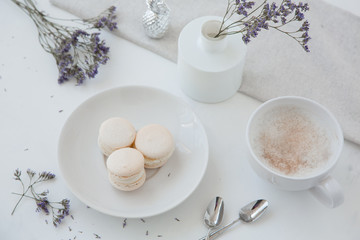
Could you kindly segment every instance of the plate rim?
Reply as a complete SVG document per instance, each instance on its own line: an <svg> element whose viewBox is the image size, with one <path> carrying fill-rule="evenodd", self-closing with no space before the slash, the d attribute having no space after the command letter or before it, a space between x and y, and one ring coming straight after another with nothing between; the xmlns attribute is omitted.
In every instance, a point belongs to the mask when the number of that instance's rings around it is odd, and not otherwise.
<svg viewBox="0 0 360 240"><path fill-rule="evenodd" d="M129 218L141 218L157 216L177 207L178 206L191 196L201 183L206 172L209 160L209 146L207 134L203 125L201 121L190 106L190 105L183 100L177 96L165 90L158 88L149 86L137 85L126 85L112 88L101 91L94 94L82 101L70 114L67 118L62 127L60 133L58 140L57 149L57 163L61 174L67 186L71 193L83 203L95 210L104 214L116 217ZM69 124L74 113L83 106L95 98L101 95L105 95L111 92L122 91L127 89L147 89L153 91L157 91L183 104L192 111L195 116L199 126L204 135L205 157L205 165L201 172L199 172L200 177L199 180L185 196L179 201L172 205L170 205L166 208L160 211L144 214L130 214L126 216L122 214L115 213L110 211L110 210L99 207L95 204L93 204L76 191L74 189L67 178L65 176L63 167L61 163L60 151L61 145L64 140L64 133L66 128Z"/></svg>

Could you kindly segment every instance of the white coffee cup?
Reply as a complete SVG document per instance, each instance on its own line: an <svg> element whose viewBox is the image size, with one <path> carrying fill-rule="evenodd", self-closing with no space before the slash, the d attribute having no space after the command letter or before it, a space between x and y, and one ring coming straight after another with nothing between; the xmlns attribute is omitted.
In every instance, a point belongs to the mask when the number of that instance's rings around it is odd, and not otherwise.
<svg viewBox="0 0 360 240"><path fill-rule="evenodd" d="M339 206L344 200L344 196L340 184L332 177L329 174L336 164L343 147L343 134L340 126L334 116L324 107L315 101L301 97L291 96L285 96L272 99L260 105L253 113L248 122L246 132L247 144L251 153L250 164L258 175L283 190L297 191L308 190L321 202L328 207L333 208ZM315 167L309 170L301 170L301 167L293 166L296 161L290 163L286 162L288 157L293 155L304 156L302 145L308 151L315 154L313 159L320 159L323 165L320 167ZM317 146L320 146L321 151L326 151L326 155L322 152L317 153ZM287 174L294 169L300 174ZM320 140L308 140L317 136ZM299 147L300 155L291 146L295 149ZM303 166L312 165L306 163L299 166ZM294 143L289 144L285 141L291 141ZM284 144L288 149L282 149ZM308 156L306 161L311 160ZM314 129L319 129L319 131L314 131ZM281 154L285 154L283 159ZM309 142L300 142L305 140ZM277 133L278 130L283 132Z"/></svg>

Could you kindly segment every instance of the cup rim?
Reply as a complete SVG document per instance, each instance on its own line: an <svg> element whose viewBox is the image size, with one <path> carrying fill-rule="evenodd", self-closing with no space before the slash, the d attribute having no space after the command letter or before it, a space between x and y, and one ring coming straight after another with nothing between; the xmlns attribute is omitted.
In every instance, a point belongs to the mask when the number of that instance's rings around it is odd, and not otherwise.
<svg viewBox="0 0 360 240"><path fill-rule="evenodd" d="M274 175L281 177L285 179L294 180L306 180L315 178L319 176L326 175L336 164L342 151L344 142L343 132L341 127L337 120L334 116L327 108L315 101L311 99L299 96L279 96L281 97L276 97L266 101L256 108L251 115L247 123L246 130L246 139L247 145L253 159L264 169ZM339 143L336 154L335 153L331 163L328 164L325 168L321 169L321 171L307 175L302 177L296 176L290 176L276 171L267 166L256 156L250 143L250 137L249 133L251 124L256 115L265 107L273 102L278 101L284 100L285 99L293 99L308 102L316 106L326 112L326 113L333 122L336 127L336 132L339 137Z"/></svg>

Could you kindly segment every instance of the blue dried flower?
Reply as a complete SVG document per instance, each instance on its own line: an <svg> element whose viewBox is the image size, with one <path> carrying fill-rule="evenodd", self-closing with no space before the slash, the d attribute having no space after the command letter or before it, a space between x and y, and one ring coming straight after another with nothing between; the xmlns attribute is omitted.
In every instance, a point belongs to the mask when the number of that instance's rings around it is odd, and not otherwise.
<svg viewBox="0 0 360 240"><path fill-rule="evenodd" d="M36 211L39 212L43 211L47 216L49 213L48 206L49 208L49 202L47 198L45 197L43 198L36 199L37 208Z"/></svg>
<svg viewBox="0 0 360 240"><path fill-rule="evenodd" d="M35 200L36 206L36 212L42 212L47 215L52 214L53 222L53 226L58 226L65 217L69 215L70 207L70 200L64 199L59 202L53 202L49 201L47 196L50 191L46 190L40 193L36 193L34 186L39 183L50 180L55 178L55 176L52 172L44 171L39 173L37 178L33 179L36 174L36 172L30 169L26 170L29 177L29 184L26 188L21 178L21 171L17 168L14 173L15 179L21 181L23 191L22 194L18 193L12 193L21 196L14 208L11 214L13 215L17 207L21 200L25 197L30 198ZM29 191L31 195L27 195Z"/></svg>
<svg viewBox="0 0 360 240"><path fill-rule="evenodd" d="M306 21L308 20L304 21L300 29L300 31L309 31L309 26L310 26L308 21Z"/></svg>
<svg viewBox="0 0 360 240"><path fill-rule="evenodd" d="M105 15L103 14L98 17L99 18L84 20L86 21L92 24L93 24L94 27L99 29L99 30L105 27L107 27L110 31L114 31L112 30L117 29L116 17L115 13L116 9L116 7L112 6L107 10L109 12Z"/></svg>
<svg viewBox="0 0 360 240"><path fill-rule="evenodd" d="M45 181L50 180L54 178L55 178L55 174L54 174L50 172L42 171L44 172L39 173L39 180L41 181ZM35 175L35 172L34 173Z"/></svg>
<svg viewBox="0 0 360 240"><path fill-rule="evenodd" d="M32 179L33 176L34 178L35 172L30 169L27 169L27 173L30 179Z"/></svg>
<svg viewBox="0 0 360 240"><path fill-rule="evenodd" d="M246 34L243 34L242 39L245 44L249 43L250 41L250 36L247 32Z"/></svg>
<svg viewBox="0 0 360 240"><path fill-rule="evenodd" d="M297 21L302 22L305 18L305 12L309 10L308 4L300 2L297 5L290 0L283 0L279 6L274 2L270 4L265 0L253 10L255 3L245 0L236 0L234 1L229 1L227 10L223 18L219 32L214 36L217 37L224 35L240 33L242 35L242 39L245 44L249 43L252 38L256 38L261 30L262 29L267 30L271 28L286 34L298 42L302 46L305 51L309 52L308 43L311 38L308 35L309 27L309 23L306 19L297 31L289 31L283 28L290 23ZM228 19L235 14L241 15L240 19L229 24L225 24ZM305 34L301 34L301 32L305 32Z"/></svg>
<svg viewBox="0 0 360 240"><path fill-rule="evenodd" d="M35 23L38 29L40 43L45 50L53 55L56 61L59 73L58 82L60 84L72 79L76 79L77 85L81 84L88 78L94 78L98 71L99 66L105 64L109 58L108 56L109 48L105 46L105 42L99 38L99 32L95 33L91 30L100 30L106 27L111 31L117 28L115 9L113 5L97 17L84 20L73 20L73 22L78 23L80 27L67 26L59 24L50 17L37 9L33 0L11 0L16 4L30 16Z"/></svg>
<svg viewBox="0 0 360 240"><path fill-rule="evenodd" d="M14 173L14 179L17 180L21 180L21 171L18 169L16 169Z"/></svg>

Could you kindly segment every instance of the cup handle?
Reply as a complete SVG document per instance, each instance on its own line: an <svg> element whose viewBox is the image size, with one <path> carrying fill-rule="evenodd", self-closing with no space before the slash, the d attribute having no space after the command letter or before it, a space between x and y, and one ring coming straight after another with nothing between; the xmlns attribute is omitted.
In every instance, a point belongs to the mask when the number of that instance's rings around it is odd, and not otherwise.
<svg viewBox="0 0 360 240"><path fill-rule="evenodd" d="M334 208L342 204L344 200L344 195L342 189L342 188L338 182L333 178L331 176L327 176L326 178L321 181L318 185L310 189L310 192L322 203L326 206L330 208Z"/></svg>

